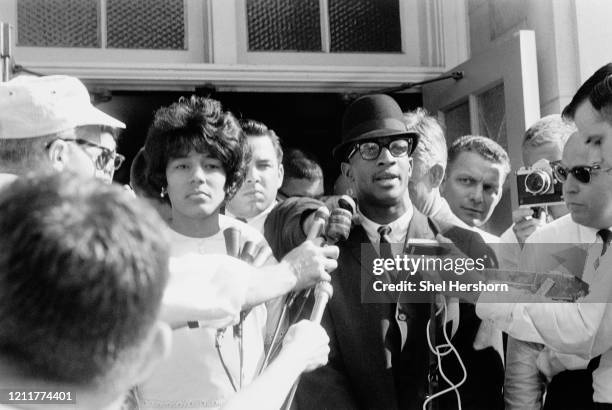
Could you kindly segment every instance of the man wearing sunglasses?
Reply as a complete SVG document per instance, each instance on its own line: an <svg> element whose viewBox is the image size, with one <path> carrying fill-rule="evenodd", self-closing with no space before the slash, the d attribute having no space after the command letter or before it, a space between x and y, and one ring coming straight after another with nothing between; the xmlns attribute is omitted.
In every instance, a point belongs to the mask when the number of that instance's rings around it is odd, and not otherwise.
<svg viewBox="0 0 612 410"><path fill-rule="evenodd" d="M65 76L48 76L44 77L18 77L0 85L0 170L7 180L27 173L51 170L60 171L68 170L84 176L93 176L110 183L115 170L121 166L124 157L116 152L116 136L119 130L125 128L125 124L93 107L87 89L77 78Z"/></svg>
<svg viewBox="0 0 612 410"><path fill-rule="evenodd" d="M520 291L471 293L462 295L465 300L476 302L476 311L483 320L491 320L495 325L517 339L542 344L558 354L575 355L583 359L583 364L592 380L592 392L586 392L590 399L588 403L581 403L581 408L606 409L612 408L612 276L609 271L612 264L612 254L609 250L612 222L612 158L607 158L605 149L600 152L601 162L592 162L593 153L597 150L584 143L584 136L581 132L576 155L555 169L558 177L565 181L563 189L564 197L573 221L596 231L587 245L584 267L581 278L589 284L589 294L573 303L545 303L553 300L537 295L530 295ZM477 283L484 279L473 271L461 277L464 283ZM523 254L521 259L536 261L544 256L540 250L530 255ZM442 278L453 279L441 272ZM569 392L576 392L577 387L573 386ZM562 402L563 409L567 407L568 402ZM567 256L567 252L559 256ZM538 365L542 364L538 358Z"/></svg>
<svg viewBox="0 0 612 410"><path fill-rule="evenodd" d="M591 401L592 391L591 374L583 370L573 371L586 368L588 361L575 356L559 354L539 343L533 343L510 337L508 341L506 360L506 375L504 387L504 396L507 409L541 408L546 389L545 409L566 408L583 408L584 404ZM519 271L532 272L544 272L555 271L581 277L585 266L586 248L597 240L597 229L579 224L573 220L571 214L566 214L539 228L527 237L522 250L517 257L517 266ZM553 164L560 181L566 182L570 167L577 176L578 186L581 187L580 196L587 196L591 197L595 194L585 181L591 181L590 167L582 165L587 161L585 148L582 138L575 131L564 145L562 159ZM567 192L564 197L575 199L575 193ZM572 185L565 183L566 189ZM546 381L550 381L545 390Z"/></svg>

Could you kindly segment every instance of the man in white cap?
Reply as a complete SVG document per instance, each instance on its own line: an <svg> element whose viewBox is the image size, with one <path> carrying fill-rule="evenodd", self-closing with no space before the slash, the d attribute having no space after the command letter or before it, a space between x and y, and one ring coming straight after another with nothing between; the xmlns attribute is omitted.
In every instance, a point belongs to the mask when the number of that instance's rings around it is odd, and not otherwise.
<svg viewBox="0 0 612 410"><path fill-rule="evenodd" d="M116 152L116 136L119 129L125 129L125 124L92 106L86 87L77 78L66 76L46 76L44 77L18 77L8 82L0 83L0 186L20 175L30 172L53 170L59 171L68 170L84 175L95 176L110 182L114 172L123 163L124 157Z"/></svg>

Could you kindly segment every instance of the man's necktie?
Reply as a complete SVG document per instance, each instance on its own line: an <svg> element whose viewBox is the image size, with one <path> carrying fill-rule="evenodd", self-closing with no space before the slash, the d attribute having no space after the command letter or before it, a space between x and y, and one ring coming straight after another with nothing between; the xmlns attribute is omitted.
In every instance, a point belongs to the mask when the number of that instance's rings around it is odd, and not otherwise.
<svg viewBox="0 0 612 410"><path fill-rule="evenodd" d="M601 238L603 243L602 245L602 249L599 257L595 260L594 265L595 270L597 270L599 266L600 262L600 258L604 255L609 247L610 243L612 240L612 233L610 230L606 229L602 229L597 232L597 235Z"/></svg>
<svg viewBox="0 0 612 410"><path fill-rule="evenodd" d="M397 311L397 303L389 304L389 311L388 315L385 319L388 323L387 331L384 337L385 353L387 361L387 365L392 367L392 369L397 388L399 388L400 363L401 351L401 332L398 324L395 318ZM391 233L391 227L382 225L377 229L380 236L380 257L386 259L393 259L394 257L388 235ZM393 279L396 277L396 272L389 272L389 277Z"/></svg>

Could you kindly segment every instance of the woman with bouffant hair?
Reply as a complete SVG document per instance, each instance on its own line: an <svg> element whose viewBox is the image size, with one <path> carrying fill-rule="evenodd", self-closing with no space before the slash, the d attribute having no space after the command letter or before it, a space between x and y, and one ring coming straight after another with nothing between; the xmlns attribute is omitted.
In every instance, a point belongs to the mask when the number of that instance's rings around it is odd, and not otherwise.
<svg viewBox="0 0 612 410"><path fill-rule="evenodd" d="M145 172L147 181L171 205L170 236L171 256L175 261L186 260L193 254L226 254L224 231L231 226L239 231L241 244L250 241L258 244L265 241L260 233L243 223L219 213L225 202L233 196L242 183L250 154L242 131L232 114L222 110L221 104L216 100L193 96L157 110L147 136L144 149L147 168ZM220 407L225 400L254 378L263 355L263 332L267 312L262 304L252 309L242 322L242 332L234 333L231 326L225 331L200 327L197 322L184 323L173 331L173 347L169 358L162 363L140 390L145 408L213 407ZM213 265L202 268L214 269Z"/></svg>

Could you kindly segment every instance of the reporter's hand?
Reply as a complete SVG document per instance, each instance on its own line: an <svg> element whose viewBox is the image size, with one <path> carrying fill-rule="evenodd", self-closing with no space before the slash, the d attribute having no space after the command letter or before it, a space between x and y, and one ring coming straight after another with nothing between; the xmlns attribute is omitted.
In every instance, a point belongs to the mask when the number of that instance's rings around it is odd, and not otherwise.
<svg viewBox="0 0 612 410"><path fill-rule="evenodd" d="M513 230L518 241L521 246L525 243L526 239L538 229L546 224L546 213L542 211L539 218L533 218L533 210L530 208L519 208L512 212L512 218L514 223Z"/></svg>
<svg viewBox="0 0 612 410"><path fill-rule="evenodd" d="M329 345L329 337L322 326L308 320L303 320L289 328L287 333L283 341L283 346L281 354L287 354L292 356L294 363L300 363L303 367L303 371L311 371L326 364L330 350Z"/></svg>
<svg viewBox="0 0 612 410"><path fill-rule="evenodd" d="M339 248L336 246L329 246L321 247L323 240L321 237L313 241L306 241L290 252L282 259L281 263L287 263L294 274L297 282L293 290L299 290L313 286L320 280L331 281L331 276L327 273L337 269L337 260L339 253Z"/></svg>

